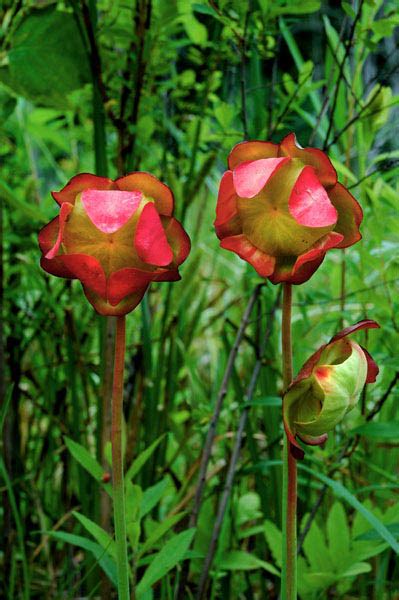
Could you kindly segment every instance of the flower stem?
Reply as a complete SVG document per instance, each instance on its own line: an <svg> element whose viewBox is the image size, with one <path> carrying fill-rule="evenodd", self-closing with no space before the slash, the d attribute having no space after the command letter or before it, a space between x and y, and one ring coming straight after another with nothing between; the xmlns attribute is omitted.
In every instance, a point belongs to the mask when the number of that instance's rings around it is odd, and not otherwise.
<svg viewBox="0 0 399 600"><path fill-rule="evenodd" d="M118 600L129 600L129 571L127 551L125 509L122 440L123 384L125 349L125 316L117 317L115 345L114 374L112 400L112 428L111 432L112 444L113 499L116 548L118 595Z"/></svg>
<svg viewBox="0 0 399 600"><path fill-rule="evenodd" d="M283 520L283 555L281 589L281 600L296 600L297 596L297 525L296 521L297 503L297 471L296 460L290 452L290 443L285 433L284 436L283 463L283 504L282 508ZM293 379L292 361L291 324L292 290L291 284L284 283L283 288L282 338L283 385L285 391Z"/></svg>

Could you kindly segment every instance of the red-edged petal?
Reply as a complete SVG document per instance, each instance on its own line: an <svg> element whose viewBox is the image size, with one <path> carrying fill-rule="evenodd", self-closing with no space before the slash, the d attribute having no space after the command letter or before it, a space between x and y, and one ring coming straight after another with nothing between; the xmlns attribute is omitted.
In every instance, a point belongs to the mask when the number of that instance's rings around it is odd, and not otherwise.
<svg viewBox="0 0 399 600"><path fill-rule="evenodd" d="M250 161L267 158L274 158L278 156L278 145L270 142L256 141L251 141L247 142L245 141L237 144L232 150L228 158L228 166L230 170L234 170L239 164L246 161Z"/></svg>
<svg viewBox="0 0 399 600"><path fill-rule="evenodd" d="M293 457L298 460L302 460L305 454L303 449L298 443L293 432L291 430L285 418L283 419L284 427L285 431L289 442L290 443L289 450Z"/></svg>
<svg viewBox="0 0 399 600"><path fill-rule="evenodd" d="M84 190L91 188L92 189L105 190L114 188L114 183L111 179L86 173L75 175L60 192L52 192L52 196L60 205L64 202L74 203L76 195Z"/></svg>
<svg viewBox="0 0 399 600"><path fill-rule="evenodd" d="M115 183L118 189L128 191L134 191L139 190L147 197L154 199L155 205L157 208L159 214L166 216L170 216L173 214L174 204L174 199L173 194L170 188L148 172L133 172L116 180Z"/></svg>
<svg viewBox="0 0 399 600"><path fill-rule="evenodd" d="M300 439L306 444L312 446L324 445L328 438L328 434L326 433L316 437L301 434L297 434Z"/></svg>
<svg viewBox="0 0 399 600"><path fill-rule="evenodd" d="M335 185L337 181L337 174L330 160L324 152L315 148L303 148L298 144L294 133L290 133L280 143L278 156L288 156L300 159L303 163L311 166L315 169L317 176L322 184L327 187L330 187Z"/></svg>
<svg viewBox="0 0 399 600"><path fill-rule="evenodd" d="M59 216L57 216L41 229L38 235L38 240L40 249L44 255L50 250L55 243L58 235L59 227Z"/></svg>
<svg viewBox="0 0 399 600"><path fill-rule="evenodd" d="M344 237L340 234L335 232L330 232L315 244L310 250L303 254L298 257L295 263L293 270L293 275L305 264L312 261L316 260L324 255L329 249L337 247L337 243L338 245Z"/></svg>
<svg viewBox="0 0 399 600"><path fill-rule="evenodd" d="M97 259L91 256L83 254L71 254L67 255L61 255L58 258L71 273L87 288L96 294L106 299L106 278L103 269Z"/></svg>
<svg viewBox="0 0 399 600"><path fill-rule="evenodd" d="M354 197L350 193L342 184L338 183L328 192L331 201L337 210L338 214L338 220L334 229L345 237L337 247L344 248L351 246L361 239L359 228L363 218L363 212L361 207Z"/></svg>
<svg viewBox="0 0 399 600"><path fill-rule="evenodd" d="M63 202L61 206L59 218L59 225L58 234L54 244L52 248L46 253L45 258L48 259L52 259L58 254L59 248L61 244L64 228L68 217L74 208L73 205L68 202Z"/></svg>
<svg viewBox="0 0 399 600"><path fill-rule="evenodd" d="M172 217L167 218L163 217L162 220L167 240L173 252L173 263L178 266L186 260L191 248L191 240L179 221Z"/></svg>
<svg viewBox="0 0 399 600"><path fill-rule="evenodd" d="M290 158L269 158L246 162L241 163L233 172L233 177L234 187L238 195L243 198L252 198L258 194L263 188L272 175L286 163L291 159Z"/></svg>
<svg viewBox="0 0 399 600"><path fill-rule="evenodd" d="M173 253L169 244L158 213L153 203L149 202L143 209L139 218L134 241L136 250L140 259L149 264L157 266L166 266L172 262L173 258Z"/></svg>
<svg viewBox="0 0 399 600"><path fill-rule="evenodd" d="M299 175L293 187L289 200L289 210L291 214L299 224L309 227L325 227L334 225L337 221L338 215L337 211L332 204L326 191L317 177L314 168L306 165Z"/></svg>
<svg viewBox="0 0 399 600"><path fill-rule="evenodd" d="M380 328L380 325L375 321L371 319L365 319L360 321L353 325L347 327L342 330L332 337L329 343L331 343L341 339L359 330L376 328Z"/></svg>
<svg viewBox="0 0 399 600"><path fill-rule="evenodd" d="M180 281L181 277L177 269L170 269L166 270L163 270L155 271L153 277L153 281L159 282L172 281L170 282L176 281Z"/></svg>
<svg viewBox="0 0 399 600"><path fill-rule="evenodd" d="M108 301L112 306L116 306L120 302L127 296L138 293L144 295L146 289L153 278L152 273L139 270L135 268L124 268L111 274L108 281L107 292Z"/></svg>
<svg viewBox="0 0 399 600"><path fill-rule="evenodd" d="M43 256L40 261L40 265L43 269L43 270L52 275L59 277L71 279L77 278L63 263L60 257L56 257L51 260L47 259Z"/></svg>
<svg viewBox="0 0 399 600"><path fill-rule="evenodd" d="M214 224L216 233L219 239L233 235L237 235L243 232L237 208L237 197L233 181L233 175L232 171L226 171L223 175L220 184L216 209L216 217Z"/></svg>
<svg viewBox="0 0 399 600"><path fill-rule="evenodd" d="M379 372L379 368L374 360L368 351L362 346L360 346L364 354L367 361L367 374L366 383L373 383L375 382Z"/></svg>
<svg viewBox="0 0 399 600"><path fill-rule="evenodd" d="M119 229L127 222L137 209L143 197L142 193L138 191L103 190L89 189L82 192L82 202L86 212L93 224L101 231L105 233L113 233Z"/></svg>
<svg viewBox="0 0 399 600"><path fill-rule="evenodd" d="M242 234L225 238L221 241L220 246L225 249L235 252L237 254L243 259L250 263L261 277L267 277L273 273L275 262L275 258L266 254L257 248L249 241L245 235Z"/></svg>

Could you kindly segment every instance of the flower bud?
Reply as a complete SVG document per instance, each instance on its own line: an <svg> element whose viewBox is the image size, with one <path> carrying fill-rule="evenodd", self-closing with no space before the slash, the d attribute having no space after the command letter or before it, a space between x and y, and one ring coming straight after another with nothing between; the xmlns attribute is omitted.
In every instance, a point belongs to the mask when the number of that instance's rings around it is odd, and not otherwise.
<svg viewBox="0 0 399 600"><path fill-rule="evenodd" d="M60 206L60 214L39 232L39 244L42 251L41 265L47 272L60 277L80 279L87 298L96 310L103 315L121 316L133 310L141 300L151 281L175 281L179 279L178 267L186 258L190 249L190 240L179 222L173 217L174 199L170 189L149 173L135 172L114 181L88 174L77 175L59 192L53 192L53 196Z"/></svg>
<svg viewBox="0 0 399 600"><path fill-rule="evenodd" d="M215 229L221 243L221 247L234 252L253 266L261 277L266 277L273 283L287 282L298 285L309 279L320 265L328 249L349 247L361 239L359 228L362 218L362 210L357 202L344 186L337 182L337 174L328 157L320 150L313 148L301 148L296 142L295 134L291 133L279 145L268 142L253 141L240 143L233 148L228 160L229 170L224 173L220 185L216 212Z"/></svg>
<svg viewBox="0 0 399 600"><path fill-rule="evenodd" d="M359 329L380 327L374 320L364 320L342 331L332 338L329 343L321 347L305 364L284 395L283 402L284 425L291 444L292 451L297 458L302 458L304 453L295 438L296 436L306 443L312 445L323 444L327 438L327 432L333 429L356 404L365 384L374 382L378 373L378 367L365 349L355 342L347 338L348 335Z"/></svg>

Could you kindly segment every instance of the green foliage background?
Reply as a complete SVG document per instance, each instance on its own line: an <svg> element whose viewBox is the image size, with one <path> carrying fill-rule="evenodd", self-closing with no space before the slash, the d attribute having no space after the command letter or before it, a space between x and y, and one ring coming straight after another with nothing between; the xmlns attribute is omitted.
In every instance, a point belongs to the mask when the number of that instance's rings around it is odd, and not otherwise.
<svg viewBox="0 0 399 600"><path fill-rule="evenodd" d="M398 16L396 2L371 0L338 3L313 0L208 0L62 1L3 0L0 9L0 194L2 205L2 414L3 438L1 468L4 598L42 598L113 597L115 571L106 495L109 452L100 435L107 423L102 405L106 325L86 303L79 284L49 277L40 270L37 230L57 214L49 191L61 189L72 175L86 171L113 177L131 170L148 170L173 187L177 214L190 234L193 246L179 283L153 285L140 307L128 317L128 350L125 393L126 463L129 468L128 501L129 537L139 598L172 599L188 566L186 598L195 596L248 387L257 357L258 341L270 327L271 335L261 358L262 369L250 405L243 443L210 576L207 598L277 598L280 584L281 448L279 309L274 310L278 290L270 285L263 286L232 372L218 427L197 529L188 528L201 451L228 358L249 297L260 280L252 268L220 248L212 227L218 186L231 146L245 138L278 140L293 130L301 144L327 149L340 177L364 207L363 241L344 252L332 251L308 284L295 288L293 329L295 369L340 327L368 316L380 322L381 330L358 334L382 369L377 383L365 391L359 405L330 436L325 448L308 449L299 480L299 514L305 536L299 564L299 592L302 599L335 598L397 598L399 573L394 550L381 535L383 523L395 541L399 539L398 477L398 236ZM364 515L376 516L374 528Z"/></svg>

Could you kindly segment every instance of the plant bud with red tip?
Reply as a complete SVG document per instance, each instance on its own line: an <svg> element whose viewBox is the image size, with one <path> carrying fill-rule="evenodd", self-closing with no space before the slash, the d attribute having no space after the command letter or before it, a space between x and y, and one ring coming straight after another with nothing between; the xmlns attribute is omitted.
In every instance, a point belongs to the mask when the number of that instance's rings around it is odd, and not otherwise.
<svg viewBox="0 0 399 600"><path fill-rule="evenodd" d="M341 331L309 358L284 395L283 400L283 413L285 430L290 441L293 454L298 458L303 458L304 452L296 440L296 436L308 445L320 445L326 441L328 431L332 430L356 404L365 384L375 382L378 372L378 367L366 350L346 336L360 329L380 327L374 320L364 320Z"/></svg>

